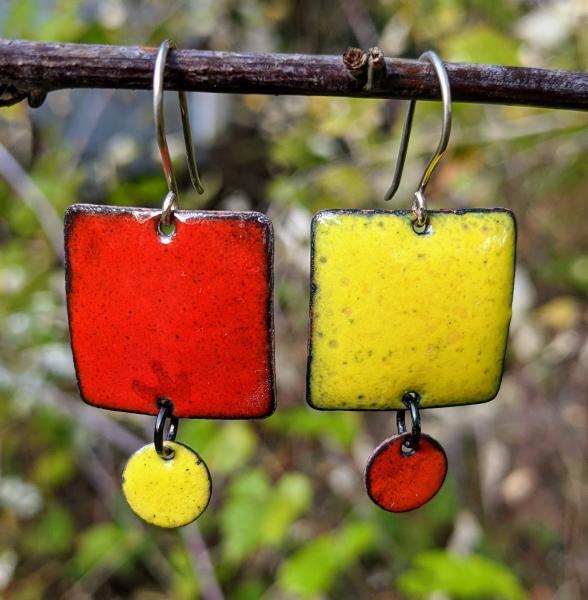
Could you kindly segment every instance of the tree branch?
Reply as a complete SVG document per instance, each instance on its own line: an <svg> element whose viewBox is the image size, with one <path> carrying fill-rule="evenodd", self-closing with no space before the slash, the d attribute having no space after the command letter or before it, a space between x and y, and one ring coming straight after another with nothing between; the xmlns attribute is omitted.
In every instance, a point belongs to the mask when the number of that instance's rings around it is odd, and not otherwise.
<svg viewBox="0 0 588 600"><path fill-rule="evenodd" d="M340 56L285 54L245 54L189 50L180 50L170 53L166 75L166 89L247 94L277 94L335 96L439 100L439 87L433 68L428 63L411 60L387 58L385 71L371 91L364 90L365 80L361 73L354 76L347 70ZM68 88L104 88L151 89L156 50L150 48L49 43L14 40L0 40L0 75L2 84L11 84L22 94ZM588 110L588 73L489 65L446 63L454 102L524 105L554 108Z"/></svg>

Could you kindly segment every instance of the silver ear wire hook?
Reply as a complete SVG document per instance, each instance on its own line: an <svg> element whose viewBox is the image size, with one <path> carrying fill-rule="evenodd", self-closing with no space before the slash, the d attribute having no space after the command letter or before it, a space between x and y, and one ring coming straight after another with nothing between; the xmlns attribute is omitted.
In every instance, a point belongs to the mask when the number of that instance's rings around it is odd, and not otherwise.
<svg viewBox="0 0 588 600"><path fill-rule="evenodd" d="M176 44L170 40L164 40L160 46L156 57L153 80L153 107L157 141L168 186L168 193L163 203L161 219L161 224L167 226L171 224L173 213L178 207L178 191L177 184L173 170L165 133L165 125L163 105L164 81L165 66L170 49L176 49ZM193 145L187 99L185 91L178 91L178 96L186 151L191 182L198 193L202 194L204 190L199 177Z"/></svg>
<svg viewBox="0 0 588 600"><path fill-rule="evenodd" d="M435 52L427 51L420 56L418 60L426 60L432 64L435 69L440 85L443 104L443 116L441 136L437 148L427 164L416 192L412 209L415 216L415 227L422 231L426 228L428 217L425 190L431 176L442 157L448 145L451 130L452 118L452 112L451 93L449 79L443 62ZM389 201L395 194L399 186L404 166L413 122L416 100L410 100L406 116L394 175L392 183L385 195L385 200Z"/></svg>

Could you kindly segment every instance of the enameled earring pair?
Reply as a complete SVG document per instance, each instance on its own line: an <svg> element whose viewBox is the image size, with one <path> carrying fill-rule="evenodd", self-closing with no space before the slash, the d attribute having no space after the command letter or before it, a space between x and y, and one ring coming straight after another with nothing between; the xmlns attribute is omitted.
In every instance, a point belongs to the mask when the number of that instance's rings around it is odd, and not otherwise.
<svg viewBox="0 0 588 600"><path fill-rule="evenodd" d="M161 210L75 205L65 213L67 298L72 347L81 398L100 408L155 415L154 441L133 454L123 472L123 490L132 509L144 520L163 527L177 527L191 522L205 510L211 495L210 473L197 452L175 441L179 418L235 419L268 417L275 409L272 291L273 245L271 222L259 212L177 211L177 188L165 139L162 104L164 68L171 43L161 44L154 71L154 108L157 136L169 190ZM444 135L417 191L412 211L323 211L314 218L312 229L311 319L307 383L309 405L317 409L396 410L398 434L383 442L368 461L365 481L370 497L385 510L408 511L429 500L441 486L446 472L446 457L438 443L421 433L419 408L481 402L494 398L500 385L512 295L515 229L512 214L502 209L427 212L424 187L446 146L450 127L450 91L443 63L433 53L426 53L440 77L445 109ZM202 191L194 158L185 95L179 94L191 178L197 190ZM411 103L393 187L387 195L392 197L400 177L415 105ZM406 432L404 410L411 411L412 429Z"/></svg>

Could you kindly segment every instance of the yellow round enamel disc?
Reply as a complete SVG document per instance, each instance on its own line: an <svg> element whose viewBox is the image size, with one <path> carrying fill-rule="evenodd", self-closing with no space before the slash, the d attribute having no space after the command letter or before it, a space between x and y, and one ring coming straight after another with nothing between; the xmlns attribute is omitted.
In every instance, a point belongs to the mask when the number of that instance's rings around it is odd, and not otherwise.
<svg viewBox="0 0 588 600"><path fill-rule="evenodd" d="M129 505L138 516L147 522L160 527L171 528L184 526L197 518L205 511L211 496L212 484L207 466L198 454L183 444L166 441L165 445L175 452L171 459L161 458L157 453L153 444L149 444L141 448L130 457L123 472L122 479L123 492Z"/></svg>

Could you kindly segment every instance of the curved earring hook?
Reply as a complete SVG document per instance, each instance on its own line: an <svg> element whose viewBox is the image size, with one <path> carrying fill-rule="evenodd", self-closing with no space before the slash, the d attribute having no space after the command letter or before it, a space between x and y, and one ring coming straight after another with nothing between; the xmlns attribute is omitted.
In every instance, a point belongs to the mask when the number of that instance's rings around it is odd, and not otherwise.
<svg viewBox="0 0 588 600"><path fill-rule="evenodd" d="M176 49L176 44L170 40L164 40L160 46L156 57L153 80L153 107L157 141L168 186L168 193L164 201L162 209L161 224L169 226L174 212L178 205L178 190L165 133L165 123L163 106L164 80L165 66L170 49ZM191 183L198 193L202 194L204 190L200 180L196 162L192 138L187 98L185 91L178 91L178 96L185 144Z"/></svg>
<svg viewBox="0 0 588 600"><path fill-rule="evenodd" d="M442 157L448 145L451 130L452 118L452 110L451 93L449 79L443 62L435 52L427 51L420 56L418 60L426 60L432 64L435 69L440 85L443 104L443 116L441 136L437 147L430 159L422 176L416 192L413 207L417 227L424 228L428 219L426 200L424 193L431 176ZM393 181L385 196L386 201L390 200L398 189L404 166L410 137L416 104L416 100L410 100L405 120Z"/></svg>

